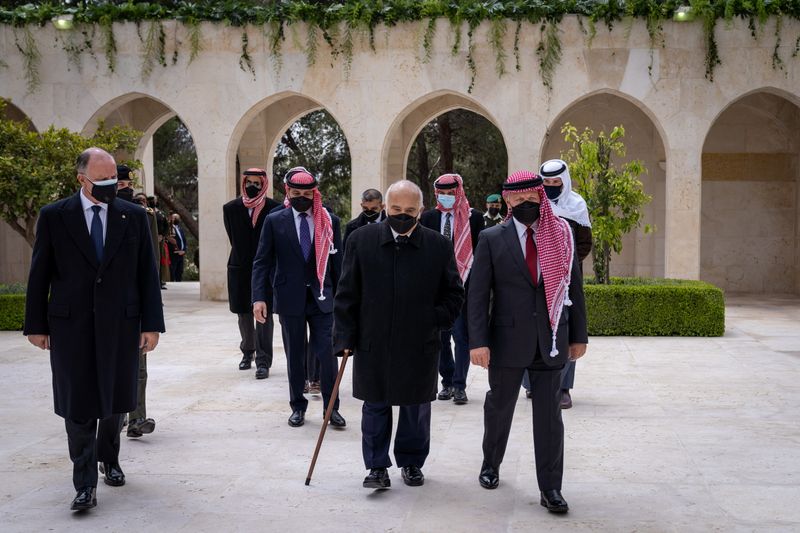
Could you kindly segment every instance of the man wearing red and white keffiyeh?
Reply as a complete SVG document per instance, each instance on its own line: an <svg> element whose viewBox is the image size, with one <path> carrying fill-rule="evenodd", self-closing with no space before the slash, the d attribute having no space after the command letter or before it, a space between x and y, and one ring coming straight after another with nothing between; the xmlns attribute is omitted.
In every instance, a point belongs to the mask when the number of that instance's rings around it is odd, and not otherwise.
<svg viewBox="0 0 800 533"><path fill-rule="evenodd" d="M253 264L252 287L253 313L257 321L263 323L268 313L273 312L279 315L287 351L291 414L287 423L292 427L303 426L308 402L304 396L306 344L319 362L323 412L331 400L336 373L336 360L332 352L333 298L336 292L342 264L340 221L323 206L317 180L306 168L298 167L287 172L284 181L289 208L273 210L265 220ZM335 427L346 427L345 419L338 413L338 398L333 401L330 423ZM306 331L310 334L306 343Z"/></svg>
<svg viewBox="0 0 800 533"><path fill-rule="evenodd" d="M420 224L441 234L452 243L459 273L466 290L468 290L468 280L473 261L473 250L477 243L479 234L484 227L483 214L479 211L472 209L465 194L463 180L460 175L449 173L438 177L433 184L437 202L435 210L428 210L421 215ZM470 363L468 331L466 321L466 302L451 330L442 330L439 364L439 372L441 376L442 389L437 396L439 400L452 400L456 405L467 404L466 383ZM451 348L451 333L455 344L455 358Z"/></svg>
<svg viewBox="0 0 800 533"><path fill-rule="evenodd" d="M486 396L484 409L483 463L478 480L483 488L494 489L499 485L499 470L505 451L523 375L528 372L533 388L533 426L535 459L541 504L551 512L566 513L568 506L562 495L564 431L560 405L561 371L568 360L574 360L584 355L588 338L582 280L569 225L554 213L544 191L542 178L529 171L521 171L510 175L503 185L503 195L509 208L509 216L503 223L483 231L476 249L470 280L469 313L470 356L473 363L488 369L490 390Z"/></svg>

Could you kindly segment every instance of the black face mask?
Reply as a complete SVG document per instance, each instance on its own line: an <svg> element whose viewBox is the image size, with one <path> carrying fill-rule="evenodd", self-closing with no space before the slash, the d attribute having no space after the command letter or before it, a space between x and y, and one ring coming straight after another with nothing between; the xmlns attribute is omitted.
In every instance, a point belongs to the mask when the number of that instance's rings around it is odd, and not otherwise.
<svg viewBox="0 0 800 533"><path fill-rule="evenodd" d="M529 201L525 201L512 208L512 216L517 220L524 225L529 226L535 222L540 217L540 205L541 204Z"/></svg>
<svg viewBox="0 0 800 533"><path fill-rule="evenodd" d="M388 223L393 230L399 234L404 234L411 230L415 225L417 221L417 218L407 214L403 213L397 215L389 215L387 218Z"/></svg>
<svg viewBox="0 0 800 533"><path fill-rule="evenodd" d="M489 215L494 218L495 217L499 214L500 209L496 207L490 207L488 210Z"/></svg>
<svg viewBox="0 0 800 533"><path fill-rule="evenodd" d="M302 196L296 196L289 199L290 204L296 211L301 212L305 212L312 207L313 203L313 199Z"/></svg>
<svg viewBox="0 0 800 533"><path fill-rule="evenodd" d="M91 196L102 203L111 204L117 196L117 183L115 179L113 183L106 185L97 185L96 183L92 183ZM103 180L107 182L111 180Z"/></svg>
<svg viewBox="0 0 800 533"><path fill-rule="evenodd" d="M365 210L363 214L365 218L368 222L374 222L379 217L380 213L379 211Z"/></svg>
<svg viewBox="0 0 800 533"><path fill-rule="evenodd" d="M254 185L247 185L245 188L245 192L249 199L250 198L255 198L260 192L262 190L258 187Z"/></svg>
<svg viewBox="0 0 800 533"><path fill-rule="evenodd" d="M560 196L563 186L551 186L545 185L544 187L547 198L551 200L556 200Z"/></svg>
<svg viewBox="0 0 800 533"><path fill-rule="evenodd" d="M132 202L133 200L133 189L129 187L125 187L117 190L116 196L125 200Z"/></svg>

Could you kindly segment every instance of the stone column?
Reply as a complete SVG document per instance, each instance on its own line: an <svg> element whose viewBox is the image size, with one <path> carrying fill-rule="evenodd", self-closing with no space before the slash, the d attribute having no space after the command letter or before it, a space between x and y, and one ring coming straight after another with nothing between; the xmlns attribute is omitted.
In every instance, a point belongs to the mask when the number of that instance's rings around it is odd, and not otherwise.
<svg viewBox="0 0 800 533"><path fill-rule="evenodd" d="M374 188L385 194L381 172L381 151L379 147L366 147L359 143L349 143L351 158L351 213L354 218L361 212L361 195L364 190ZM401 177L388 177L395 181ZM348 221L342 220L343 224Z"/></svg>
<svg viewBox="0 0 800 533"><path fill-rule="evenodd" d="M229 247L226 233L223 225L222 206L230 197L229 185L226 173L226 151L227 139L221 138L214 139L204 139L200 142L196 142L198 161L199 246L200 256L200 299L219 300L226 300L227 263Z"/></svg>
<svg viewBox="0 0 800 533"><path fill-rule="evenodd" d="M142 155L142 168L141 172L143 177L140 181L140 185L141 185L145 194L149 196L154 194L154 166L153 143L153 137L151 136L148 140Z"/></svg>
<svg viewBox="0 0 800 533"><path fill-rule="evenodd" d="M699 279L700 269L700 241L702 174L702 139L692 147L683 146L672 148L666 162L666 193L665 236L665 278Z"/></svg>

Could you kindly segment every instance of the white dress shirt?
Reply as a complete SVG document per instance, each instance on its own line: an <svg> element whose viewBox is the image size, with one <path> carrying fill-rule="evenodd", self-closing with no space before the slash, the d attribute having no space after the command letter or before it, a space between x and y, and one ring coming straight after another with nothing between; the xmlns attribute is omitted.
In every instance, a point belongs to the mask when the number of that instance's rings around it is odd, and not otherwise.
<svg viewBox="0 0 800 533"><path fill-rule="evenodd" d="M306 219L309 227L311 242L313 245L314 241L314 227L313 212L311 207L306 213L307 215ZM299 212L292 207L296 230L299 242L301 242L300 231L301 217Z"/></svg>
<svg viewBox="0 0 800 533"><path fill-rule="evenodd" d="M523 258L526 258L527 231L528 227L521 223L515 218L511 217L518 235L519 241L521 247ZM534 244L537 240L538 220L532 224ZM541 270L539 258L538 247L537 248L537 275L541 278Z"/></svg>
<svg viewBox="0 0 800 533"><path fill-rule="evenodd" d="M94 216L94 212L91 208L95 205L101 206L101 209L99 215L102 225L103 233L103 240L104 244L107 232L107 218L108 204L102 203L95 204L90 200L85 196L83 188L80 189L80 198L89 235L91 235L91 224Z"/></svg>
<svg viewBox="0 0 800 533"><path fill-rule="evenodd" d="M440 233L444 236L444 230L446 222L449 217L450 223L450 236L451 240L453 239L454 227L454 219L453 215L452 210L447 212L442 212L440 224Z"/></svg>

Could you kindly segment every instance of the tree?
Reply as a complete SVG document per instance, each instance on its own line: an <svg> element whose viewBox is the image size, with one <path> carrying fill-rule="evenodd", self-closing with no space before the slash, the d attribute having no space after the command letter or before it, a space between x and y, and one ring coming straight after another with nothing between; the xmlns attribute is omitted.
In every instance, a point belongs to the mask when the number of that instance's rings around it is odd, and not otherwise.
<svg viewBox="0 0 800 533"><path fill-rule="evenodd" d="M500 131L487 119L473 112L461 109L457 109L438 116L425 126L413 143L409 155L406 178L418 184L422 188L425 206L435 205L432 183L441 174L453 172L460 174L464 178L465 191L471 206L483 210L486 197L490 194L499 192L506 176L508 163L506 147Z"/></svg>
<svg viewBox="0 0 800 533"><path fill-rule="evenodd" d="M643 206L650 202L652 197L646 194L642 183L637 177L648 171L640 160L632 160L618 167L612 162L612 156L625 157L626 147L622 140L626 132L622 125L614 127L609 135L603 131L596 133L587 127L580 134L575 126L567 123L560 130L571 147L562 157L568 164L575 191L582 195L586 202L591 220L594 243L593 250L593 270L598 283L609 284L611 252L621 253L623 236L641 225ZM650 225L645 225L645 232L649 234L652 230Z"/></svg>
<svg viewBox="0 0 800 533"><path fill-rule="evenodd" d="M185 227L195 239L199 239L199 228L194 216L198 211L198 190L197 186L198 172L196 148L189 130L177 116L164 123L155 133L153 139L154 179L154 192L170 210L180 215Z"/></svg>
<svg viewBox="0 0 800 533"><path fill-rule="evenodd" d="M309 113L298 120L286 131L277 147L273 163L273 183L275 200L283 202L284 196L283 177L290 168L302 166L310 170L319 180L319 188L325 204L343 220L349 220L351 213L351 164L349 147L343 131L333 117L326 111L320 110Z"/></svg>
<svg viewBox="0 0 800 533"><path fill-rule="evenodd" d="M76 157L85 149L94 146L104 149L110 153L133 153L142 133L129 128L117 127L107 129L101 124L94 136L86 137L67 129L51 127L42 133L32 131L27 122L5 119L6 100L0 99L0 216L33 247L35 237L35 226L40 209L47 204L72 194L78 189L75 168ZM136 161L120 161L136 169L141 165Z"/></svg>

